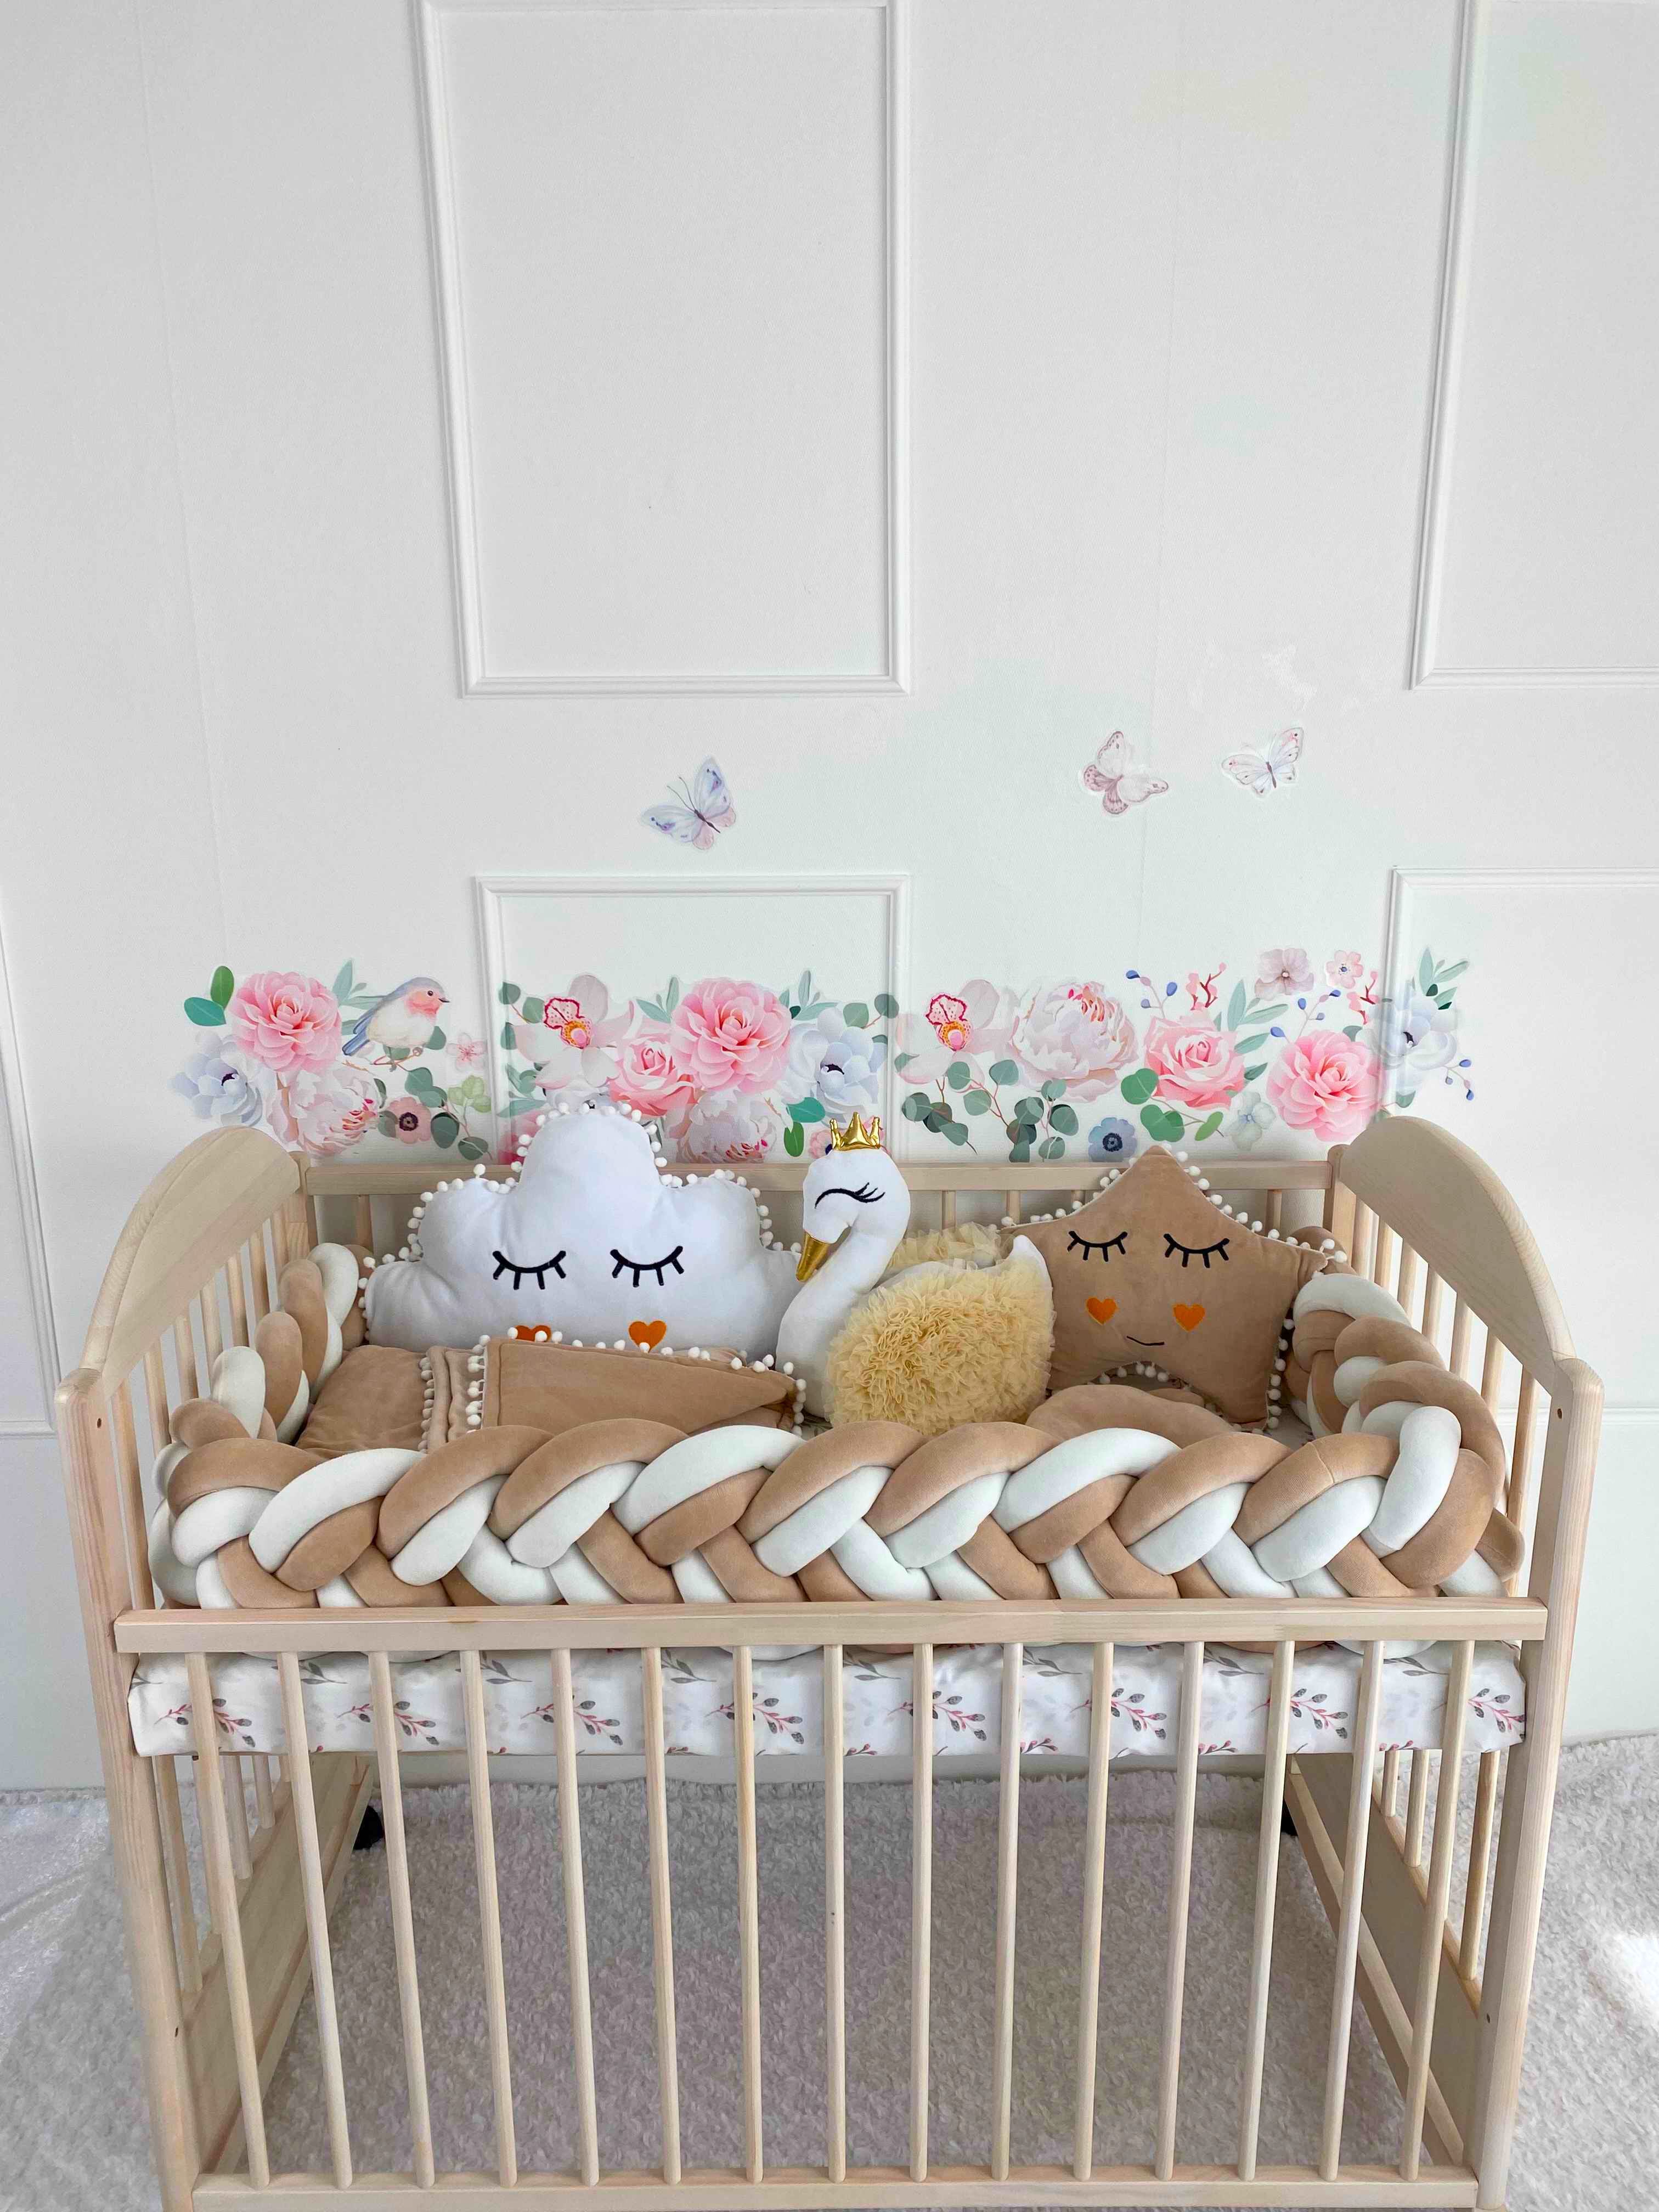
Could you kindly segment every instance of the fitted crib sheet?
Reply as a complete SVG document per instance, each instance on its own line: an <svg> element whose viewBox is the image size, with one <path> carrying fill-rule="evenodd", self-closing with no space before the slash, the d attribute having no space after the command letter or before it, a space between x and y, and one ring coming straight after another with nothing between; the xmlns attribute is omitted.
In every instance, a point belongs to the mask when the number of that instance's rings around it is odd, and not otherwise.
<svg viewBox="0 0 1659 2212"><path fill-rule="evenodd" d="M1091 1714L1091 1650L1079 1644L1025 1647L1019 1711L1022 1752L1087 1759ZM1176 1747L1182 1645L1116 1645L1114 1655L1110 1747L1112 1758L1166 1757ZM665 1741L670 1753L730 1760L734 1750L732 1656L718 1648L662 1652ZM933 1725L934 1750L943 1759L996 1750L1001 1741L1003 1647L983 1644L935 1651ZM848 1650L843 1662L844 1740L849 1757L908 1755L912 1740L912 1666L909 1656ZM549 1754L554 1748L555 1693L549 1654L518 1651L483 1656L483 1684L488 1747L491 1752ZM1200 1750L1245 1757L1264 1750L1271 1655L1212 1645L1206 1649L1200 1707ZM1300 1647L1292 1676L1289 1750L1303 1756L1350 1749L1358 1701L1359 1656L1335 1644ZM630 1755L645 1747L638 1651L581 1651L572 1655L573 1693L580 1745L589 1753ZM823 1747L823 1660L817 1650L753 1662L755 1737L758 1755L818 1754ZM360 1653L302 1657L302 1689L311 1750L368 1752L374 1748L368 1663ZM276 1658L229 1654L209 1661L222 1750L282 1753L287 1749ZM418 1753L465 1748L460 1660L453 1653L391 1662L397 1722L403 1747ZM1433 1748L1441 1743L1452 1644L1384 1662L1381 1747ZM1476 1645L1465 1729L1465 1750L1504 1750L1524 1732L1524 1689L1514 1649L1503 1644ZM186 1660L173 1655L146 1656L131 1683L128 1707L139 1754L164 1755L191 1748Z"/></svg>

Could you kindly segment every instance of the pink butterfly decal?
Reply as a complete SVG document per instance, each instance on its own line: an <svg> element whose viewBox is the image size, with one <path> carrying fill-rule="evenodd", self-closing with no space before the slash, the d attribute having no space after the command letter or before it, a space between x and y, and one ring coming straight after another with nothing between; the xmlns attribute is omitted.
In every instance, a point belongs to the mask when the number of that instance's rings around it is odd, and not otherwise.
<svg viewBox="0 0 1659 2212"><path fill-rule="evenodd" d="M1109 815L1122 815L1132 805L1169 792L1169 783L1130 763L1128 743L1122 731L1116 731L1098 748L1095 762L1083 768L1080 778L1085 789L1101 794L1103 809Z"/></svg>
<svg viewBox="0 0 1659 2212"><path fill-rule="evenodd" d="M1240 785L1261 797L1295 781L1304 742L1304 732L1294 726L1279 732L1263 750L1249 750L1225 757L1220 764L1225 773Z"/></svg>
<svg viewBox="0 0 1659 2212"><path fill-rule="evenodd" d="M648 807L641 817L641 821L674 841L705 851L713 847L717 834L732 827L737 818L728 787L713 757L705 760L691 779L670 786L684 803L668 803Z"/></svg>

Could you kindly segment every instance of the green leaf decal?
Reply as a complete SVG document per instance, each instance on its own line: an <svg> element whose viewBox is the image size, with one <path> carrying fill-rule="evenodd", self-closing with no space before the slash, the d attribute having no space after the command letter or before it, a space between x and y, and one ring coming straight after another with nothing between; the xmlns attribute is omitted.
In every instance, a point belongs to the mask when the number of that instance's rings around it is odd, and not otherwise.
<svg viewBox="0 0 1659 2212"><path fill-rule="evenodd" d="M958 1060L950 1064L945 1072L945 1079L950 1087L957 1091L964 1090L972 1079L972 1070L966 1061Z"/></svg>
<svg viewBox="0 0 1659 2212"><path fill-rule="evenodd" d="M419 1065L409 1068L405 1077L405 1089L410 1094L418 1095L433 1092L434 1086L434 1079L429 1069Z"/></svg>
<svg viewBox="0 0 1659 2212"><path fill-rule="evenodd" d="M1158 1078L1154 1070L1143 1067L1123 1078L1120 1088L1124 1100L1132 1106L1142 1104L1151 1097L1156 1088Z"/></svg>
<svg viewBox="0 0 1659 2212"><path fill-rule="evenodd" d="M477 1138L467 1136L460 1138L456 1147L459 1155L471 1162L476 1162L486 1157L488 1146Z"/></svg>
<svg viewBox="0 0 1659 2212"><path fill-rule="evenodd" d="M823 1121L826 1117L825 1109L822 1102L815 1097L810 1097L788 1106L787 1109L793 1121L799 1123L813 1123Z"/></svg>
<svg viewBox="0 0 1659 2212"><path fill-rule="evenodd" d="M1079 1121L1074 1108L1064 1103L1057 1103L1051 1109L1048 1119L1050 1128L1063 1135L1075 1134L1079 1128Z"/></svg>
<svg viewBox="0 0 1659 2212"><path fill-rule="evenodd" d="M1143 1108L1139 1117L1143 1126L1156 1141L1173 1142L1180 1139L1184 1129L1184 1122L1180 1114L1160 1105L1150 1104Z"/></svg>
<svg viewBox="0 0 1659 2212"><path fill-rule="evenodd" d="M210 984L210 995L214 1004L222 1009L228 1006L234 989L234 975L228 967L221 964L214 972Z"/></svg>
<svg viewBox="0 0 1659 2212"><path fill-rule="evenodd" d="M932 1103L927 1093L919 1091L915 1091L905 1095L901 1109L904 1117L914 1121L924 1121Z"/></svg>
<svg viewBox="0 0 1659 2212"><path fill-rule="evenodd" d="M672 1015L679 1000L680 988L678 976L671 976L664 998L664 1003L667 1014Z"/></svg>
<svg viewBox="0 0 1659 2212"><path fill-rule="evenodd" d="M353 963L349 959L337 973L333 984L333 994L343 1005L350 998L354 986L354 974Z"/></svg>
<svg viewBox="0 0 1659 2212"><path fill-rule="evenodd" d="M804 1152L805 1139L804 1127L793 1120L784 1133L784 1146L786 1152L790 1158L799 1158Z"/></svg>
<svg viewBox="0 0 1659 2212"><path fill-rule="evenodd" d="M514 1025L510 1023L505 1023L502 1027L500 1036L500 1043L502 1049L509 1051L513 1048L515 1040Z"/></svg>
<svg viewBox="0 0 1659 2212"><path fill-rule="evenodd" d="M1051 1161L1064 1157L1065 1146L1062 1138L1051 1137L1045 1139L1038 1148L1038 1158L1046 1161Z"/></svg>
<svg viewBox="0 0 1659 2212"><path fill-rule="evenodd" d="M1027 1164L1030 1158L1030 1145L1028 1139L1023 1139L1011 1146L1009 1158L1012 1164Z"/></svg>
<svg viewBox="0 0 1659 2212"><path fill-rule="evenodd" d="M446 1048L447 1042L447 1036L441 1028L434 1025L428 1041L427 1048L434 1052L441 1052Z"/></svg>
<svg viewBox="0 0 1659 2212"><path fill-rule="evenodd" d="M981 1088L975 1088L966 1092L963 1099L963 1111L969 1115L980 1115L990 1110L992 1103L988 1094Z"/></svg>
<svg viewBox="0 0 1659 2212"><path fill-rule="evenodd" d="M968 1139L968 1132L963 1125L953 1120L942 1127L942 1133L951 1144L957 1146L966 1145Z"/></svg>
<svg viewBox="0 0 1659 2212"><path fill-rule="evenodd" d="M1253 1035L1249 1037L1237 1040L1233 1048L1242 1055L1258 1049L1268 1042L1268 1033L1264 1031Z"/></svg>
<svg viewBox="0 0 1659 2212"><path fill-rule="evenodd" d="M184 1003L184 1011L191 1022L198 1026L211 1028L225 1025L225 1016L223 1008L210 999L190 997Z"/></svg>
<svg viewBox="0 0 1659 2212"><path fill-rule="evenodd" d="M896 1054L894 1062L895 1069L902 1073L908 1066L915 1056L913 1053L902 1052Z"/></svg>
<svg viewBox="0 0 1659 2212"><path fill-rule="evenodd" d="M1247 1084L1255 1081L1265 1073L1267 1063L1264 1061L1244 1067L1244 1079Z"/></svg>
<svg viewBox="0 0 1659 2212"><path fill-rule="evenodd" d="M1243 1022L1249 1001L1244 984L1241 981L1236 983L1229 1000L1225 1027L1231 1030L1236 1030Z"/></svg>
<svg viewBox="0 0 1659 2212"><path fill-rule="evenodd" d="M1418 972L1419 985L1425 994L1431 991L1435 976L1435 969L1431 951L1425 947L1422 954Z"/></svg>
<svg viewBox="0 0 1659 2212"><path fill-rule="evenodd" d="M867 1003L856 1001L848 1003L842 1010L843 1018L850 1027L862 1029L867 1026L871 1018L871 1010Z"/></svg>
<svg viewBox="0 0 1659 2212"><path fill-rule="evenodd" d="M390 1137L395 1133L396 1127L395 1117L390 1110L383 1109L377 1117L377 1129L382 1136Z"/></svg>
<svg viewBox="0 0 1659 2212"><path fill-rule="evenodd" d="M1014 1109L1016 1117L1022 1121L1028 1121L1034 1125L1042 1122L1045 1109L1044 1101L1039 1097L1028 1096L1018 1101Z"/></svg>
<svg viewBox="0 0 1659 2212"><path fill-rule="evenodd" d="M1212 1113L1193 1133L1194 1141L1203 1141L1214 1135L1220 1127L1223 1121L1223 1111L1218 1110Z"/></svg>
<svg viewBox="0 0 1659 2212"><path fill-rule="evenodd" d="M1012 1084L1019 1079L1019 1071L1016 1062L1005 1059L992 1064L988 1071L990 1080L996 1085Z"/></svg>
<svg viewBox="0 0 1659 2212"><path fill-rule="evenodd" d="M520 987L509 982L503 982L499 988L498 995L500 1002L503 1006L511 1006L518 1002L521 994Z"/></svg>
<svg viewBox="0 0 1659 2212"><path fill-rule="evenodd" d="M1046 1101L1053 1101L1062 1097L1067 1086L1064 1079L1052 1078L1044 1081L1041 1087L1041 1095Z"/></svg>
<svg viewBox="0 0 1659 2212"><path fill-rule="evenodd" d="M541 1022L545 1010L545 1002L542 998L528 997L523 1000L521 1010L523 1018L527 1023L534 1024Z"/></svg>
<svg viewBox="0 0 1659 2212"><path fill-rule="evenodd" d="M454 1143L459 1136L460 1125L453 1115L447 1112L441 1112L434 1115L431 1126L431 1134L435 1143L441 1147L447 1147Z"/></svg>
<svg viewBox="0 0 1659 2212"><path fill-rule="evenodd" d="M898 1002L890 994L880 993L876 995L874 1001L875 1011L879 1017L889 1019L895 1018L899 1011Z"/></svg>

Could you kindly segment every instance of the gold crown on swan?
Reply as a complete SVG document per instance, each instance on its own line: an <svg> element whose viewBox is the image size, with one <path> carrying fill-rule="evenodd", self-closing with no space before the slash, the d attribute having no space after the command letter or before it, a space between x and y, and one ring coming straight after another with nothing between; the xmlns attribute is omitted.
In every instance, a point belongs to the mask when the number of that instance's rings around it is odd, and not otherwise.
<svg viewBox="0 0 1659 2212"><path fill-rule="evenodd" d="M866 1121L855 1111L850 1121L843 1127L831 1122L830 1130L829 1150L834 1152L881 1148L883 1140L880 1117L873 1115Z"/></svg>

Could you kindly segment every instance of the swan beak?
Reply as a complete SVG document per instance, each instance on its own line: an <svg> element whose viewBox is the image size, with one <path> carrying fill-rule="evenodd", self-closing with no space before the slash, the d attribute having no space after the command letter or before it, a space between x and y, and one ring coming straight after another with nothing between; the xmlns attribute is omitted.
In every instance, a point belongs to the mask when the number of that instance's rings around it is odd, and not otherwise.
<svg viewBox="0 0 1659 2212"><path fill-rule="evenodd" d="M813 1276L828 1257L835 1245L807 1234L803 1234L800 1255L796 1272L798 1281L805 1283Z"/></svg>

